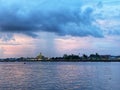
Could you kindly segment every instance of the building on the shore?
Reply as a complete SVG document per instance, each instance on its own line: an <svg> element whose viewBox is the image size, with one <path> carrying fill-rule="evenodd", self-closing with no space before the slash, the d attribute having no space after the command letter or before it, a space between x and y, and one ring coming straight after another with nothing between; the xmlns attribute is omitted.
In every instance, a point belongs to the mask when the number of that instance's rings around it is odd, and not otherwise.
<svg viewBox="0 0 120 90"><path fill-rule="evenodd" d="M116 56L116 59L119 60L120 60L120 56Z"/></svg>
<svg viewBox="0 0 120 90"><path fill-rule="evenodd" d="M112 56L108 55L100 55L101 60L110 60L110 57Z"/></svg>
<svg viewBox="0 0 120 90"><path fill-rule="evenodd" d="M41 52L36 58L38 60L44 60L45 58L42 54Z"/></svg>
<svg viewBox="0 0 120 90"><path fill-rule="evenodd" d="M120 56L112 56L111 55L110 60L120 60Z"/></svg>
<svg viewBox="0 0 120 90"><path fill-rule="evenodd" d="M27 58L27 60L34 61L38 59L32 57L31 58Z"/></svg>

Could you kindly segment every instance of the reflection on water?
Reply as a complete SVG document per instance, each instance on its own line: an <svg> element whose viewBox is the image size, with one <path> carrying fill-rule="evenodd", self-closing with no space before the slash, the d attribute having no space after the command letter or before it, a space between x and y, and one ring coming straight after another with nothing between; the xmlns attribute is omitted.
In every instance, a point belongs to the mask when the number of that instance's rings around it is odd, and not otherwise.
<svg viewBox="0 0 120 90"><path fill-rule="evenodd" d="M0 90L120 90L120 84L119 86L120 80L120 76L119 78L120 72L119 67L120 69L120 63L115 63L93 62L28 62L25 64L22 62L0 62Z"/></svg>

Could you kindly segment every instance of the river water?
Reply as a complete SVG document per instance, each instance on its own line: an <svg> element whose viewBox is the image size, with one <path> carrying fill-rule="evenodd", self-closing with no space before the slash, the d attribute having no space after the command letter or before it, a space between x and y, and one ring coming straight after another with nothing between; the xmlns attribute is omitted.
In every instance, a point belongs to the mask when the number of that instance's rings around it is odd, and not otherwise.
<svg viewBox="0 0 120 90"><path fill-rule="evenodd" d="M0 90L120 90L120 63L118 62L26 62L26 64L23 63L25 62L0 62Z"/></svg>

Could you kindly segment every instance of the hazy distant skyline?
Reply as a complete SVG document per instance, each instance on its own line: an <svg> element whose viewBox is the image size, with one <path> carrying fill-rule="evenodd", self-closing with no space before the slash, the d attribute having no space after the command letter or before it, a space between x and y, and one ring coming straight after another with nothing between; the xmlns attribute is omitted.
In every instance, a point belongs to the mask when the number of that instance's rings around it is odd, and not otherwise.
<svg viewBox="0 0 120 90"><path fill-rule="evenodd" d="M85 0L28 0L0 0L0 56L1 58L8 57L22 57L20 56L29 57L33 57L40 53L41 52L46 56L60 56L64 54L64 53L69 54L73 53L74 54L79 54L87 53L85 54L96 53L105 54L120 55L120 49L119 51L120 41L120 6L120 1L118 0L91 0L93 1Z"/></svg>

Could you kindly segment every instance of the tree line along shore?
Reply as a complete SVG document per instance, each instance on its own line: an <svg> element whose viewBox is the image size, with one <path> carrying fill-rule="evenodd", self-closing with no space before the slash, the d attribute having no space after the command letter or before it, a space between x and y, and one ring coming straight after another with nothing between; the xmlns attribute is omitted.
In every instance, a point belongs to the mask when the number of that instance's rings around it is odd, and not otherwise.
<svg viewBox="0 0 120 90"><path fill-rule="evenodd" d="M106 55L99 55L98 53L92 54L89 55L89 56L85 54L81 55L83 56L73 54L67 55L69 54L65 54L61 57L53 57L49 58L44 56L44 54L43 56L41 52L38 56L34 57L30 57L24 58L26 57L14 58L10 58L0 59L1 62L7 62L12 61L10 62L14 61L12 62L17 61L19 62L24 61L48 61L52 62L56 61L54 62L60 61L75 62L81 62L79 61L84 62L119 62L120 60L120 56L116 56Z"/></svg>

